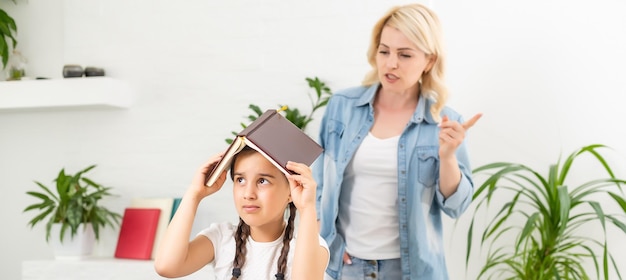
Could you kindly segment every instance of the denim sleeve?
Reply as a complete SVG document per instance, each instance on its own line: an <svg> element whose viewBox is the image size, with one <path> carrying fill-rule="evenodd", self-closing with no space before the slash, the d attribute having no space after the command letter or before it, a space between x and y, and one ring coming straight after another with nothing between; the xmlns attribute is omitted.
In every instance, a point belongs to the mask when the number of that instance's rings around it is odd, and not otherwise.
<svg viewBox="0 0 626 280"><path fill-rule="evenodd" d="M472 200L473 192L473 185L471 180L462 172L461 180L457 189L457 191L447 198L444 197L439 188L436 193L437 200L442 207L443 212L447 215L452 218L457 218L467 209L470 204Z"/></svg>
<svg viewBox="0 0 626 280"><path fill-rule="evenodd" d="M323 186L323 176L324 172L323 171L324 153L322 153L318 159L314 162L312 170L313 172L313 177L317 184L316 195L316 210L317 220L320 220L321 216L321 197Z"/></svg>
<svg viewBox="0 0 626 280"><path fill-rule="evenodd" d="M469 206L472 200L474 189L470 164L469 161L469 157L466 145L467 137L457 149L456 154L457 159L461 173L461 179L456 192L447 198L445 198L438 187L436 192L437 200L443 211L445 213L452 218L458 218ZM455 120L462 124L464 121L460 114ZM437 187L440 184L437 181Z"/></svg>
<svg viewBox="0 0 626 280"><path fill-rule="evenodd" d="M324 178L324 160L326 151L324 150L318 158L313 164L312 168L313 174L313 179L317 182L316 197L316 209L317 219L320 220L321 218L321 211L320 213L321 205L321 198L323 186ZM319 129L319 134L318 138L319 140L319 144L325 149L326 137L327 133L327 118L328 107L332 104L329 102L326 110L322 118Z"/></svg>

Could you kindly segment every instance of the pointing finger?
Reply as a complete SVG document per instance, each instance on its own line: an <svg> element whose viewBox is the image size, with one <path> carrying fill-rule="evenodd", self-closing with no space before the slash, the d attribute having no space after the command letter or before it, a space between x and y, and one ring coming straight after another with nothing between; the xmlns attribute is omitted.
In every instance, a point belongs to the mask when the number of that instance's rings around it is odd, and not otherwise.
<svg viewBox="0 0 626 280"><path fill-rule="evenodd" d="M466 130L470 128L482 117L482 113L479 113L474 116L469 120L462 124L463 128Z"/></svg>

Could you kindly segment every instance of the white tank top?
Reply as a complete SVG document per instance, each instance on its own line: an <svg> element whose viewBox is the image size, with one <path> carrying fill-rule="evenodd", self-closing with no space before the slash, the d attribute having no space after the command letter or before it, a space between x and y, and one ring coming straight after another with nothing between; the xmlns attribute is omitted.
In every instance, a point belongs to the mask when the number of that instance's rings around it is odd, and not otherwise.
<svg viewBox="0 0 626 280"><path fill-rule="evenodd" d="M383 139L378 139L369 132L347 167L339 201L338 226L339 233L344 237L348 254L362 259L375 260L400 258L399 222L397 204L397 149L399 136Z"/></svg>

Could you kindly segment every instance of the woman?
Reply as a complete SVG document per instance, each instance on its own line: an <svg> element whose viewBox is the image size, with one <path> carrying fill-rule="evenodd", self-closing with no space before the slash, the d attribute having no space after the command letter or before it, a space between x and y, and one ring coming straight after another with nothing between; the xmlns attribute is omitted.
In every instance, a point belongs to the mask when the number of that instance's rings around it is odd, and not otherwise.
<svg viewBox="0 0 626 280"><path fill-rule="evenodd" d="M320 144L324 147L323 166L315 169L314 177L318 184L318 218L320 222L320 232L327 242L331 253L327 276L336 279L434 279L448 279L442 241L442 212L453 218L457 217L470 205L473 189L468 156L464 142L466 131L481 117L480 113L465 123L460 115L445 105L448 93L444 82L444 58L441 29L437 16L424 5L412 4L393 8L378 21L374 27L367 58L372 68L361 86L335 93L329 101L320 127Z"/></svg>

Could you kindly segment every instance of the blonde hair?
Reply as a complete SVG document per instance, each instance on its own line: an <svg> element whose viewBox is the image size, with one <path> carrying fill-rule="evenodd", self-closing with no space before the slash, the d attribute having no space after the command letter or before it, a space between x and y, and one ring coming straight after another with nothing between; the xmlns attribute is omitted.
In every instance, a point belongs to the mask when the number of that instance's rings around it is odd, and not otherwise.
<svg viewBox="0 0 626 280"><path fill-rule="evenodd" d="M421 93L427 98L433 101L430 111L434 119L438 122L440 121L440 113L446 103L448 96L448 91L444 81L444 67L445 57L441 27L440 22L436 14L431 10L425 6L420 4L411 4L407 5L394 7L387 12L374 26L369 47L367 54L368 61L372 68L363 81L363 85L368 86L379 82L378 71L376 65L376 58L383 28L387 26L398 29L404 35L433 61L432 69L426 69L422 75L421 80Z"/></svg>

